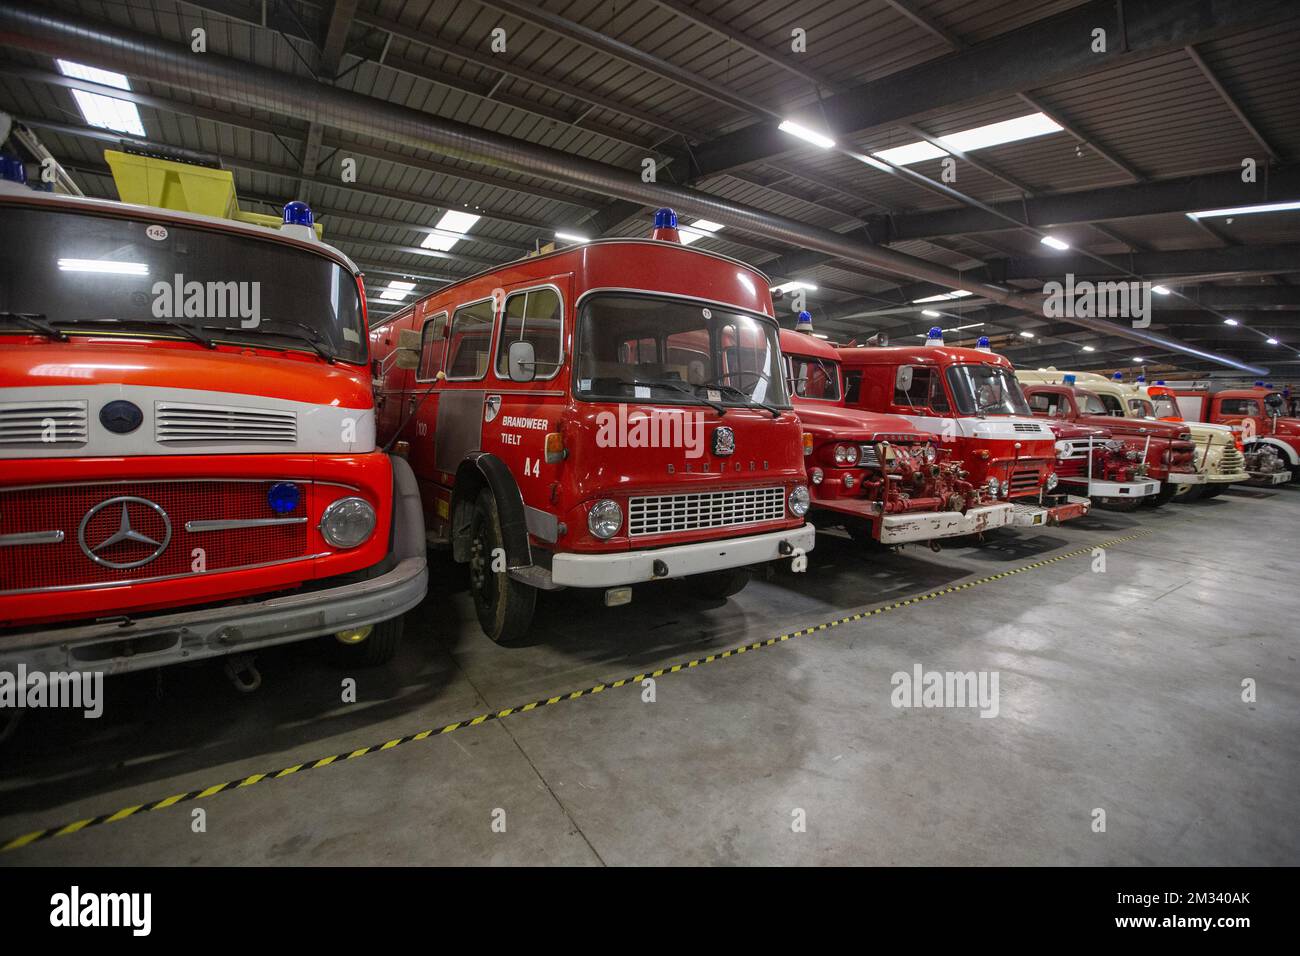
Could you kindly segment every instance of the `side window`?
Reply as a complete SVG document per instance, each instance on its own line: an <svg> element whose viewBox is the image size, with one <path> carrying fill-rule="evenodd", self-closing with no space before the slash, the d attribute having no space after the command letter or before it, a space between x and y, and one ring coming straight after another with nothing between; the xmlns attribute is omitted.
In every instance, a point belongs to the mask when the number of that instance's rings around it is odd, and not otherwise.
<svg viewBox="0 0 1300 956"><path fill-rule="evenodd" d="M1226 399L1221 402L1221 411L1222 415L1243 416L1259 416L1259 406L1255 401L1248 399Z"/></svg>
<svg viewBox="0 0 1300 956"><path fill-rule="evenodd" d="M447 378L453 380L474 380L483 378L486 373L491 346L491 335L494 316L493 299L489 299L457 308L453 316L448 344L450 357L447 368Z"/></svg>
<svg viewBox="0 0 1300 956"><path fill-rule="evenodd" d="M441 369L446 347L446 335L447 313L443 312L426 318L421 330L421 354L419 367L416 376L416 381L431 381Z"/></svg>
<svg viewBox="0 0 1300 956"><path fill-rule="evenodd" d="M928 408L937 412L945 412L950 409L937 370L924 366L912 367L912 378L910 387L905 392L895 386L894 405L911 408Z"/></svg>
<svg viewBox="0 0 1300 956"><path fill-rule="evenodd" d="M1105 414L1117 417L1125 417L1123 406L1120 400L1114 396L1109 394L1099 394L1099 398L1105 406Z"/></svg>
<svg viewBox="0 0 1300 956"><path fill-rule="evenodd" d="M523 340L533 344L536 364L536 379L548 379L558 375L562 337L562 311L560 297L554 289L544 288L512 293L506 300L497 351L496 369L498 376L507 377L509 370L508 352L510 343Z"/></svg>
<svg viewBox="0 0 1300 956"><path fill-rule="evenodd" d="M846 404L856 404L859 400L860 391L863 374L861 370L853 370L844 372L845 398Z"/></svg>
<svg viewBox="0 0 1300 956"><path fill-rule="evenodd" d="M1032 411L1036 414L1058 417L1061 413L1058 401L1059 396L1048 393L1034 393L1027 396Z"/></svg>

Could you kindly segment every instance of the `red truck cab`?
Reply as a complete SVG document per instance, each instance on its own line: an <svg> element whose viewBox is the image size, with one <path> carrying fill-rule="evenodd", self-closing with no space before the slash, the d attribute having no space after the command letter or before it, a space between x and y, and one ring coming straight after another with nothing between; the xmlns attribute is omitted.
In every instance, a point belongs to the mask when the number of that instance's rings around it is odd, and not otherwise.
<svg viewBox="0 0 1300 956"><path fill-rule="evenodd" d="M1023 382L1025 394L1036 415L1104 429L1125 447L1109 446L1117 453L1112 476L1120 479L1119 484L1134 482L1143 484L1143 477L1156 484L1154 489L1142 488L1140 498L1142 503L1154 507L1166 504L1176 495L1179 482L1195 482L1204 478L1196 473L1194 462L1195 445L1186 429L1174 424L1152 419L1126 418L1121 411L1109 410L1102 397L1088 389L1077 387L1068 373L1063 373L1055 383L1030 380ZM1128 470L1118 461L1121 457L1128 460L1133 470ZM1109 504L1124 508L1123 500ZM1107 497L1123 498L1118 494Z"/></svg>
<svg viewBox="0 0 1300 956"><path fill-rule="evenodd" d="M1251 480L1246 483L1268 485L1285 483L1300 475L1300 418L1292 417L1287 395L1261 383L1249 388L1229 388L1213 391L1206 389L1173 389L1179 409L1187 420L1230 426L1241 442Z"/></svg>
<svg viewBox="0 0 1300 956"><path fill-rule="evenodd" d="M985 485L973 483L962 461L951 458L952 448L942 446L901 416L874 413L845 405L839 354L835 348L806 332L782 330L781 337L787 384L805 433L805 451L813 503L813 521L820 527L839 524L855 538L893 545L980 533L1010 524L1014 506L991 498Z"/></svg>
<svg viewBox="0 0 1300 956"><path fill-rule="evenodd" d="M269 645L332 633L370 663L389 658L395 648L402 613L419 603L426 590L425 550L414 477L376 445L362 278L349 258L315 238L306 206L290 204L283 230L155 207L38 192L6 183L0 197L6 235L0 253L0 668L118 672L250 651Z"/></svg>
<svg viewBox="0 0 1300 956"><path fill-rule="evenodd" d="M1070 495L1057 487L1055 435L1045 423L1033 418L1007 358L981 349L945 346L936 327L925 346L845 347L838 349L844 369L846 404L872 412L899 415L952 450L952 457L962 461L973 482L985 486L992 497L1014 504L1013 525L1032 526L1053 525L1088 513L1089 499Z"/></svg>
<svg viewBox="0 0 1300 956"><path fill-rule="evenodd" d="M439 289L370 331L380 363L380 436L401 436L418 479L432 538L471 568L471 588L481 626L492 639L508 644L528 632L537 591L569 586L603 589L607 605L628 602L632 584L687 576L697 591L722 598L744 586L748 565L806 554L814 545L815 529L803 520L809 506L799 424L783 383L778 336L768 278L744 263L679 244L666 224L659 239L603 239L526 258ZM661 210L657 219L676 224L671 211Z"/></svg>

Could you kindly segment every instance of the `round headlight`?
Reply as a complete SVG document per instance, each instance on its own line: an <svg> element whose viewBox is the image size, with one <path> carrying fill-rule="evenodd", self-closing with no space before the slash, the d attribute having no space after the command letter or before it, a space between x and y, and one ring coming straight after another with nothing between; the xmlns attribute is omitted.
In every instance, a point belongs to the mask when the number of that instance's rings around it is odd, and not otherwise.
<svg viewBox="0 0 1300 956"><path fill-rule="evenodd" d="M809 478L814 485L818 485L821 484L824 478L824 472L819 468L813 468L809 470Z"/></svg>
<svg viewBox="0 0 1300 956"><path fill-rule="evenodd" d="M320 521L320 530L323 537L332 547L345 549L354 548L366 541L374 531L376 524L376 514L374 509L366 500L356 497L347 497L336 500L325 508Z"/></svg>
<svg viewBox="0 0 1300 956"><path fill-rule="evenodd" d="M988 491L990 496L996 498L999 494L1000 485L998 479L995 477L990 477L987 483Z"/></svg>
<svg viewBox="0 0 1300 956"><path fill-rule="evenodd" d="M599 539L607 539L617 534L622 524L622 510L616 501L609 499L601 499L593 504L588 514L588 525L590 533Z"/></svg>
<svg viewBox="0 0 1300 956"><path fill-rule="evenodd" d="M807 487L803 485L798 485L791 490L788 497L788 503L791 513L798 517L802 517L808 512L810 504L810 495Z"/></svg>
<svg viewBox="0 0 1300 956"><path fill-rule="evenodd" d="M1054 471L1048 474L1046 479L1045 486L1048 491L1053 490L1057 485L1059 480L1058 476Z"/></svg>

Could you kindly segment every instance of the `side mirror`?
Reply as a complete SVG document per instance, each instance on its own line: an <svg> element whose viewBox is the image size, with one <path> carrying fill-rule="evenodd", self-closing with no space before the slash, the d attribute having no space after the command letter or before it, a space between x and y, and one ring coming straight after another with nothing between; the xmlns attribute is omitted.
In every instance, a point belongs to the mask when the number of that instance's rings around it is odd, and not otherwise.
<svg viewBox="0 0 1300 956"><path fill-rule="evenodd" d="M913 379L913 369L909 366L902 366L897 369L896 374L895 387L898 391L905 392L910 391Z"/></svg>
<svg viewBox="0 0 1300 956"><path fill-rule="evenodd" d="M421 333L412 329L403 329L399 331L397 348L393 354L393 363L397 368L412 370L417 369L419 365L421 348Z"/></svg>
<svg viewBox="0 0 1300 956"><path fill-rule="evenodd" d="M516 341L509 344L508 359L509 379L514 382L531 382L535 376L535 353L533 343L526 341Z"/></svg>

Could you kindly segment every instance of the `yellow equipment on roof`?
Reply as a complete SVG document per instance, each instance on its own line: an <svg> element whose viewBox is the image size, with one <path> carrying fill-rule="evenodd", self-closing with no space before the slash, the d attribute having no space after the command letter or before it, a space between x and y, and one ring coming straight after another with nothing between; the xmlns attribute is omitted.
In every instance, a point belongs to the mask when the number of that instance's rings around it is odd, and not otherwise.
<svg viewBox="0 0 1300 956"><path fill-rule="evenodd" d="M106 149L104 155L111 169L120 200L125 202L199 214L259 225L278 230L283 222L279 216L240 211L232 174L229 170L200 166L161 158L132 154ZM318 239L323 233L321 223L314 224Z"/></svg>

